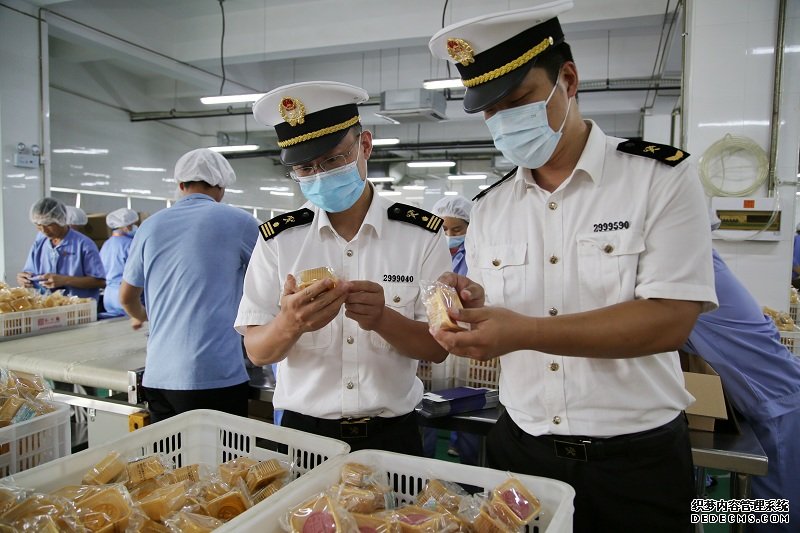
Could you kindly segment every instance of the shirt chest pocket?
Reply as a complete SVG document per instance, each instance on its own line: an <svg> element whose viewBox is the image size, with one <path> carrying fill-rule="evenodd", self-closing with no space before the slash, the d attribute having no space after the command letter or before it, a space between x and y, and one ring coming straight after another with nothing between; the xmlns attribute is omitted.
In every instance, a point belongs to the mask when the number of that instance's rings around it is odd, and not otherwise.
<svg viewBox="0 0 800 533"><path fill-rule="evenodd" d="M525 269L528 263L527 242L521 242L502 245L488 246L481 248L478 252L478 265L467 265L468 270L479 269L486 295L488 305L508 305L514 302L516 298L525 298L526 290L526 282Z"/></svg>
<svg viewBox="0 0 800 533"><path fill-rule="evenodd" d="M395 311L407 318L414 320L415 316L415 308L419 294L419 287L415 285L408 285L392 283L381 283L384 291L385 308ZM370 342L374 348L381 350L388 350L393 349L389 343L377 333L372 331L369 332Z"/></svg>
<svg viewBox="0 0 800 533"><path fill-rule="evenodd" d="M634 296L639 257L645 248L642 232L626 230L624 231L581 234L577 236L579 292L582 310L588 310L632 300Z"/></svg>

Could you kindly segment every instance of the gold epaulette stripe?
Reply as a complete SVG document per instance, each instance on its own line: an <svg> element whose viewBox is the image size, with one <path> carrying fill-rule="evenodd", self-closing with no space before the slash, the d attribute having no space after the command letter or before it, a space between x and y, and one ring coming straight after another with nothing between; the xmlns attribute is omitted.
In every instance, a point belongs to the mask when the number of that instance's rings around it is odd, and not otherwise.
<svg viewBox="0 0 800 533"><path fill-rule="evenodd" d="M264 238L268 238L275 233L274 229L272 227L269 222L262 224L259 228Z"/></svg>
<svg viewBox="0 0 800 533"><path fill-rule="evenodd" d="M553 37L548 37L516 59L502 66L479 76L469 79L462 80L464 87L473 87L487 82L502 76L526 64L553 44Z"/></svg>
<svg viewBox="0 0 800 533"><path fill-rule="evenodd" d="M277 143L280 148L285 148L296 144L302 142L317 138L345 129L354 125L359 122L360 117L357 115L352 118L344 122L301 135L284 141L280 141Z"/></svg>
<svg viewBox="0 0 800 533"><path fill-rule="evenodd" d="M442 222L443 219L437 216L431 216L429 221L428 222L426 227L434 231L434 232L438 230L439 226Z"/></svg>

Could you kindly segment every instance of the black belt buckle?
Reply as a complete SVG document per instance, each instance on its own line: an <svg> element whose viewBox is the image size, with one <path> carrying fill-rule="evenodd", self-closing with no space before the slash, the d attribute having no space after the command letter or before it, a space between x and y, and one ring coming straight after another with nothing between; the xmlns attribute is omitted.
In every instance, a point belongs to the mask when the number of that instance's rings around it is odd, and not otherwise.
<svg viewBox="0 0 800 533"><path fill-rule="evenodd" d="M560 458L586 462L588 461L586 446L586 443L577 443L557 440L553 440L556 456Z"/></svg>
<svg viewBox="0 0 800 533"><path fill-rule="evenodd" d="M357 438L366 438L368 435L368 424L369 418L362 418L360 419L346 419L341 421L340 426L341 437L350 439Z"/></svg>

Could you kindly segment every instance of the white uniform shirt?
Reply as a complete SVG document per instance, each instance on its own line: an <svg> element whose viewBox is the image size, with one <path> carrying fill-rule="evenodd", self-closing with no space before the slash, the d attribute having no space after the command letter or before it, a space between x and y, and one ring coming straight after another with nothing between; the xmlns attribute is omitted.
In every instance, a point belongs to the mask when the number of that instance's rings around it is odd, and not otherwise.
<svg viewBox="0 0 800 533"><path fill-rule="evenodd" d="M259 325L269 323L279 313L279 302L287 274L295 274L301 270L324 266L332 267L338 276L346 280L371 280L383 286L386 305L408 318L428 322L418 283L423 280L434 280L450 269L451 263L446 241L441 230L435 233L412 224L389 219L387 213L392 204L375 194L364 221L353 241L347 242L334 231L326 212L307 202L304 206L314 211L312 224L287 229L267 241L259 238L245 277L244 290L235 325L242 334L246 325ZM344 306L333 321L318 331L303 334L279 365L279 378L273 400L275 407L321 418L376 416L393 417L410 413L422 398L423 385L416 375L418 362L398 353L378 333L362 330L354 320L345 317Z"/></svg>
<svg viewBox="0 0 800 533"><path fill-rule="evenodd" d="M470 277L485 286L487 304L504 307L529 316L549 316L587 311L635 299L663 298L705 302L705 311L716 307L709 224L704 198L694 167L685 161L673 167L652 159L616 151L621 139L608 137L590 120L591 133L573 174L552 194L536 185L528 171L521 171L479 199L473 209L466 244ZM500 399L517 425L530 434L611 436L648 430L669 422L694 400L685 389L677 352L625 359L567 357L526 350L501 356Z"/></svg>

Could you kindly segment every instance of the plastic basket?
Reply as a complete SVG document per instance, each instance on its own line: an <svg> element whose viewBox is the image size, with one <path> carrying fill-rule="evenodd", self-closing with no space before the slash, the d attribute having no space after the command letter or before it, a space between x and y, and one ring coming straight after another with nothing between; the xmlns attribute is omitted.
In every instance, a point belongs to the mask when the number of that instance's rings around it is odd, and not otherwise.
<svg viewBox="0 0 800 533"><path fill-rule="evenodd" d="M341 466L348 462L356 462L368 465L385 474L387 484L394 489L401 503L410 503L432 477L478 487L484 490L490 490L508 478L508 473L490 469L410 456L377 450L361 450L344 457L337 457L285 488L278 494L270 498L271 505L265 506L243 518L241 525L260 528L264 533L272 533L281 531L279 524L280 517L293 507L302 503L314 495L339 482ZM518 479L541 500L542 513L526 531L555 533L572 532L573 501L575 492L571 486L563 482L546 478L515 474Z"/></svg>
<svg viewBox="0 0 800 533"><path fill-rule="evenodd" d="M38 309L0 314L0 331L3 339L13 338L18 336L47 331L97 321L97 305L95 301L82 303L43 309Z"/></svg>
<svg viewBox="0 0 800 533"><path fill-rule="evenodd" d="M796 325L798 322L798 311L800 311L800 303L794 304L796 303L790 303L789 308L789 314L790 316Z"/></svg>
<svg viewBox="0 0 800 533"><path fill-rule="evenodd" d="M422 382L426 392L451 388L453 380L452 373L453 361L455 356L449 354L443 363L432 363L428 361L419 361L417 376Z"/></svg>
<svg viewBox="0 0 800 533"><path fill-rule="evenodd" d="M53 412L32 418L26 421L10 425L0 430L0 478L17 473L69 455L71 448L70 409L66 404L53 402L56 408Z"/></svg>
<svg viewBox="0 0 800 533"><path fill-rule="evenodd" d="M454 371L454 386L483 387L497 389L499 380L500 370L499 358L495 358L488 361L478 361L473 359L461 357L456 357Z"/></svg>
<svg viewBox="0 0 800 533"><path fill-rule="evenodd" d="M79 484L85 472L111 451L116 451L129 458L161 453L170 458L176 467L197 463L217 465L240 456L246 456L261 461L274 458L295 462L293 473L298 476L316 468L330 458L347 454L350 447L344 442L225 413L211 410L193 410L132 432L119 439L75 454L14 476L14 484L46 493L71 484ZM269 507L284 487L275 494L214 531L264 531L263 524L252 523L247 527L242 527L239 521L265 505Z"/></svg>
<svg viewBox="0 0 800 533"><path fill-rule="evenodd" d="M783 331L779 330L781 343L786 346L791 353L795 356L800 357L800 328L796 327L794 331Z"/></svg>

